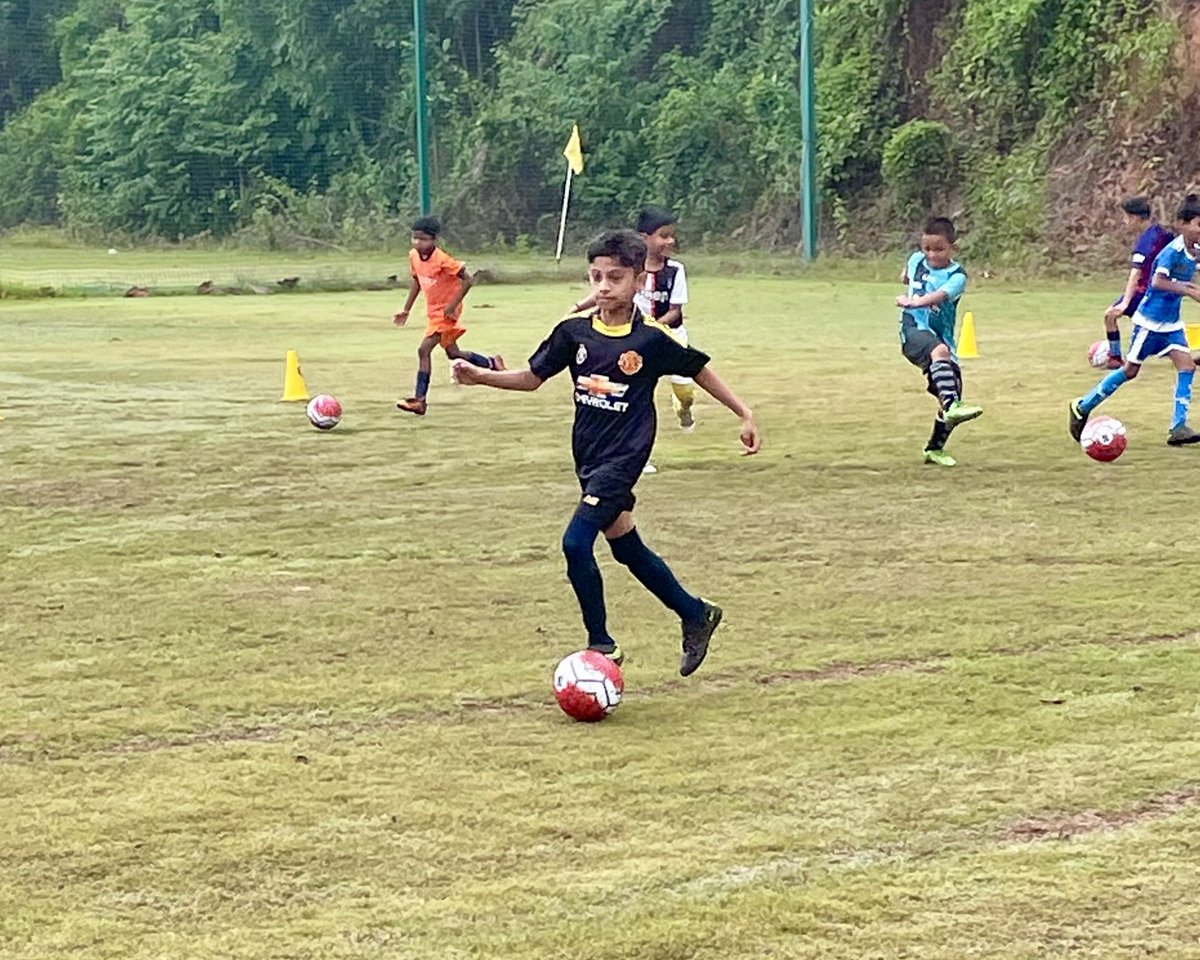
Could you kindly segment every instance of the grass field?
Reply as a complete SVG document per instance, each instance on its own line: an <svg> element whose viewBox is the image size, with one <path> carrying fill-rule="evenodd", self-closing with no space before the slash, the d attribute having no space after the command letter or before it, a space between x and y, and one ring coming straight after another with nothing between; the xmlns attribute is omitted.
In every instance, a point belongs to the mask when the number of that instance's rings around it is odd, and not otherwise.
<svg viewBox="0 0 1200 960"><path fill-rule="evenodd" d="M527 396L454 387L438 362L428 418L404 418L391 404L410 390L419 329L391 329L395 294L31 302L0 307L0 532L3 542L0 704L0 955L9 958L466 958L658 960L1200 957L1200 738L1196 729L1200 642L1190 598L1200 553L1192 513L1200 451L1165 447L1173 378L1158 364L1108 405L1130 427L1130 451L1111 466L1090 463L1066 435L1066 401L1095 381L1084 357L1113 291L1103 286L976 286L967 303L977 316L982 357L965 363L968 393L987 413L955 434L956 471L920 464L934 404L895 348L894 284L695 276L694 337L757 411L768 442L759 458L737 457L737 420L709 402L692 437L664 426L655 457L662 473L639 484L641 530L688 584L723 603L727 618L700 673L678 678L678 624L601 550L613 630L627 649L627 702L601 726L570 724L552 703L550 668L583 640L557 544L576 494L567 448L572 404L564 381ZM564 283L474 290L464 345L521 360L580 291ZM299 350L310 389L341 398L346 421L329 435L310 429L300 406L278 403L286 349Z"/></svg>

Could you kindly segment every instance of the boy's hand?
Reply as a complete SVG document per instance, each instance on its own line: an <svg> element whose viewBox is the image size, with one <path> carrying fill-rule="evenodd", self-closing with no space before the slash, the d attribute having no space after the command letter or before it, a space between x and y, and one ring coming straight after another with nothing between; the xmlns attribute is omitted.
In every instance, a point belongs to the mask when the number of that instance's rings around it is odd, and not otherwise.
<svg viewBox="0 0 1200 960"><path fill-rule="evenodd" d="M409 317L410 311L406 310L402 310L394 315L393 320L393 324L401 327L405 325Z"/></svg>
<svg viewBox="0 0 1200 960"><path fill-rule="evenodd" d="M907 309L913 307L912 299L907 293L896 297L896 304L898 307Z"/></svg>
<svg viewBox="0 0 1200 960"><path fill-rule="evenodd" d="M762 447L762 438L754 418L751 414L742 420L740 438L745 448L742 455L755 455Z"/></svg>
<svg viewBox="0 0 1200 960"><path fill-rule="evenodd" d="M464 385L474 385L480 383L479 374L485 369L476 366L464 359L454 359L451 364L451 375L454 382Z"/></svg>

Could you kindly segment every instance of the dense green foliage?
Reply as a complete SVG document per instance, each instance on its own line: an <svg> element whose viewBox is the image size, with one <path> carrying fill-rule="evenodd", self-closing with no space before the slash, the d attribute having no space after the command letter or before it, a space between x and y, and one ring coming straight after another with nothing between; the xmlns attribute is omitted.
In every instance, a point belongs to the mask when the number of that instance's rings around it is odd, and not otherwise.
<svg viewBox="0 0 1200 960"><path fill-rule="evenodd" d="M24 222L61 223L78 232L169 238L240 234L261 242L375 243L401 234L416 201L411 6L374 0L269 0L250 6L227 0L8 0L0 5L0 228ZM589 167L576 184L573 221L581 230L621 220L648 199L678 206L695 231L724 237L740 225L757 224L756 239L794 237L800 149L796 2L790 0L450 0L429 5L429 72L436 202L463 238L544 239L554 231L564 166L561 150L573 121L582 128ZM851 235L860 210L906 215L931 204L965 209L980 243L1020 243L1043 232L1047 158L1066 135L1084 130L1102 137L1116 114L1134 115L1162 88L1179 29L1146 0L828 0L817 7L820 174L825 207Z"/></svg>
<svg viewBox="0 0 1200 960"><path fill-rule="evenodd" d="M946 125L935 121L913 120L895 129L884 148L882 159L882 175L899 209L917 215L921 210L930 208L935 196L950 185L955 161L955 150L952 133Z"/></svg>

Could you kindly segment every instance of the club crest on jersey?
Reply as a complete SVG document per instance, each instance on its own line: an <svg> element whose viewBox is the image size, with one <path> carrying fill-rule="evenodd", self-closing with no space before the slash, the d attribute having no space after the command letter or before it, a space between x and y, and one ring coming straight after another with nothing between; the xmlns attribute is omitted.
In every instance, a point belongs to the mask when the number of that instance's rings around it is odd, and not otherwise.
<svg viewBox="0 0 1200 960"><path fill-rule="evenodd" d="M581 365L586 361L588 354L585 345L580 344L577 351L575 358L576 365Z"/></svg>
<svg viewBox="0 0 1200 960"><path fill-rule="evenodd" d="M643 366L643 359L641 355L635 351L627 351L620 355L618 361L618 365L621 371L627 375L632 376L641 370Z"/></svg>

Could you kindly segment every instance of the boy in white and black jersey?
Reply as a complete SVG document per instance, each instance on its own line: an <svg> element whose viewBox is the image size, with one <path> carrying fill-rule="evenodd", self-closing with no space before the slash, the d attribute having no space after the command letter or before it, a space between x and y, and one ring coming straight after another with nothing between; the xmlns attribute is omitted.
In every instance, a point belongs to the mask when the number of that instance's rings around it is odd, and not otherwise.
<svg viewBox="0 0 1200 960"><path fill-rule="evenodd" d="M574 424L572 450L582 495L562 539L568 577L578 599L590 647L621 663L622 649L608 632L602 579L594 554L595 540L603 532L615 559L680 618L684 637L680 673L687 677L705 660L711 636L721 621L722 609L685 589L663 559L642 542L633 517L635 485L649 457L656 433L655 387L661 376L687 376L741 419L741 439L747 454L757 453L762 443L752 411L708 366L708 356L673 339L661 325L644 319L633 300L644 281L646 241L631 230L605 232L588 247L588 260L595 312L562 320L530 358L528 370L484 370L465 361L454 361L453 370L458 382L521 391L537 390L545 380L568 369L573 381Z"/></svg>
<svg viewBox="0 0 1200 960"><path fill-rule="evenodd" d="M639 214L637 229L647 243L646 280L635 302L643 314L666 327L677 341L687 347L689 339L684 320L684 308L688 301L688 290L684 264L670 256L677 248L677 219L672 212L664 208L651 206L643 209ZM695 388L693 380L685 377L672 376L673 406L683 432L693 432L695 424L694 413Z"/></svg>

